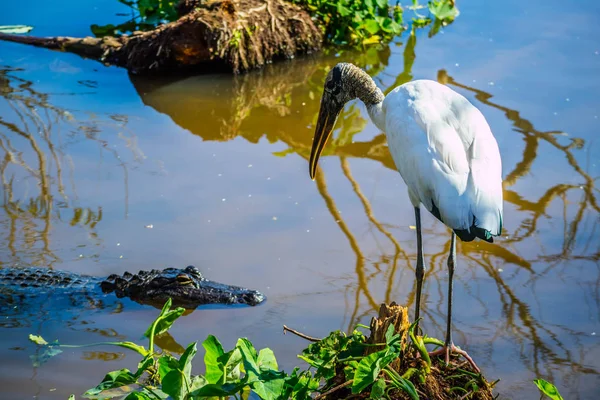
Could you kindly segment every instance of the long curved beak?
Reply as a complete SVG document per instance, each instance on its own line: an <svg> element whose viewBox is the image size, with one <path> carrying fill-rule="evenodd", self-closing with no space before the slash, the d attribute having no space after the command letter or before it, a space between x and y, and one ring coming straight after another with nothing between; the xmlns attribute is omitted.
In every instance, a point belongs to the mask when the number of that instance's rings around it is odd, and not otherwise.
<svg viewBox="0 0 600 400"><path fill-rule="evenodd" d="M314 137L309 162L309 172L311 179L315 178L318 161L321 154L333 130L336 121L343 107L339 105L325 94L324 94L322 98Z"/></svg>

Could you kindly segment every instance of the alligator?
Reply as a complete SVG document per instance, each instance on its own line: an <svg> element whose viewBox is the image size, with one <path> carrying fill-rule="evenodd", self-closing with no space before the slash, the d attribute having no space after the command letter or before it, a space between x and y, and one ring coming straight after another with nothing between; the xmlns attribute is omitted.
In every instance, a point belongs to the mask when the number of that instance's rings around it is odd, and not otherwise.
<svg viewBox="0 0 600 400"><path fill-rule="evenodd" d="M119 298L128 298L140 304L147 304L160 308L171 297L173 305L191 309L206 304L239 304L253 306L260 304L265 300L265 296L258 291L211 281L205 278L195 266L189 266L184 269L168 268L161 270L140 271L136 274L126 272L121 275L114 274L107 277L97 277L41 268L0 268L0 291L4 293L29 295L85 293L87 295L105 295L113 293Z"/></svg>

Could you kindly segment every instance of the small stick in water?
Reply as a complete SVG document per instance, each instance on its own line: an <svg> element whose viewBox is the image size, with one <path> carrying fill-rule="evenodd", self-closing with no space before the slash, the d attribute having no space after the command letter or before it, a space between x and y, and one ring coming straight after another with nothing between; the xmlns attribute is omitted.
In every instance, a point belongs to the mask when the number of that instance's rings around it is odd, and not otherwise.
<svg viewBox="0 0 600 400"><path fill-rule="evenodd" d="M288 331L292 333L309 341L313 342L317 342L321 340L321 339L316 338L306 335L291 328L289 328L285 325L283 325L283 332L285 335Z"/></svg>

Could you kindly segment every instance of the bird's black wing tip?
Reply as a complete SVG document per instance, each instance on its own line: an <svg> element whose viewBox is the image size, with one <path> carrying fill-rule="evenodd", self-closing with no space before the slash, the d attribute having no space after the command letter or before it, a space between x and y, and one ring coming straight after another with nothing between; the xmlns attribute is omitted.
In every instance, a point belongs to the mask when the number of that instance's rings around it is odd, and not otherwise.
<svg viewBox="0 0 600 400"><path fill-rule="evenodd" d="M459 238L464 242L468 242L472 241L476 238L481 239L489 243L493 243L494 241L491 232L482 228L477 227L473 225L468 229L454 229L454 231Z"/></svg>

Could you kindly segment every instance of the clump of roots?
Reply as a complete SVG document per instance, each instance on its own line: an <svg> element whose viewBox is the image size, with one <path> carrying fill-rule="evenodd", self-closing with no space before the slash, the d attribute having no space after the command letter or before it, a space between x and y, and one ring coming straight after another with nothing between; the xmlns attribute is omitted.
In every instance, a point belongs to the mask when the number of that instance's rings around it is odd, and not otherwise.
<svg viewBox="0 0 600 400"><path fill-rule="evenodd" d="M410 324L408 318L408 309L393 303L391 305L381 304L378 318L373 318L371 322L371 334L368 340L372 343L380 343L385 342L385 334L390 324L394 323L394 330L400 333L405 343L405 350L402 357L395 360L391 367L400 375L410 376L421 398L433 400L452 399L471 399L484 400L493 399L492 390L493 384L486 381L479 371L475 370L469 362L457 355L452 354L450 363L446 364L443 357L433 357L429 366L420 353L414 340L409 342ZM401 391L393 391L392 399L411 399L406 393ZM369 347L368 352L376 351L377 347ZM430 371L425 374L418 373L424 369ZM416 371L411 376L411 371Z"/></svg>
<svg viewBox="0 0 600 400"><path fill-rule="evenodd" d="M323 38L306 11L284 0L183 0L178 5L179 19L146 32L136 32L118 37L86 38L57 37L49 38L0 34L0 39L75 53L113 65L125 67L132 73L145 74L156 72L164 73L170 70L193 69L227 69L237 73L262 66L279 58L292 58L296 55L320 50Z"/></svg>
<svg viewBox="0 0 600 400"><path fill-rule="evenodd" d="M423 340L427 343L442 343L436 339L418 336L414 333L414 325L409 324L407 309L394 303L388 305L382 304L377 318L372 319L370 327L371 332L366 342L365 351L365 356L384 349L385 345L378 345L386 342L386 335L389 327L393 324L393 331L400 336L401 355L385 367L394 371L394 375L411 382L419 399L435 400L466 399L489 400L493 399L492 389L495 383L490 383L465 360L453 355L450 364L446 365L443 359L435 357L430 360L424 347ZM327 382L322 394L316 397L320 399L338 399L371 398L370 390L366 390L353 394L351 389L352 383L348 381L348 371L343 362L336 366L336 374L334 378ZM393 399L405 399L410 400L416 398L410 396L408 391L390 384L392 380L390 374L382 371L377 378L386 380L386 398Z"/></svg>

